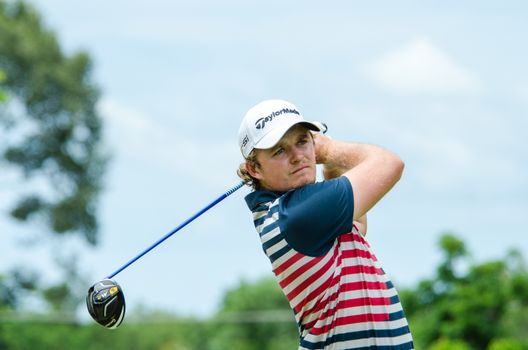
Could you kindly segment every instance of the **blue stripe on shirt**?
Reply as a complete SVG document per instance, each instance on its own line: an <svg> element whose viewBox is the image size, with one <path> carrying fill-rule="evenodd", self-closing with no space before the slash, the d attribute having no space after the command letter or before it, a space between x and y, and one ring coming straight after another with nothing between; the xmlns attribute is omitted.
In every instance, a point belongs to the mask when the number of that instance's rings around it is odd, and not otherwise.
<svg viewBox="0 0 528 350"><path fill-rule="evenodd" d="M277 259L281 257L281 256L285 254L292 249L287 245L286 246L282 248L273 254L269 255L269 259L270 259L272 263Z"/></svg>
<svg viewBox="0 0 528 350"><path fill-rule="evenodd" d="M279 211L279 206L273 206L275 207L271 207L267 213L267 214L255 220L254 221L254 226L257 227L264 223L265 220L271 217L271 216Z"/></svg>
<svg viewBox="0 0 528 350"><path fill-rule="evenodd" d="M371 338L392 338L411 333L407 325L396 329L373 330L369 330L350 332L344 334L340 334L330 337L324 342L319 342L313 343L305 340L301 340L301 346L310 349L322 349L332 344L354 340L365 340ZM413 342L411 341L406 343L397 345L385 346L376 345L358 348L354 349L393 349L404 350L413 349Z"/></svg>
<svg viewBox="0 0 528 350"><path fill-rule="evenodd" d="M262 236L277 228L279 225L278 221L275 221L263 228L262 231L259 232L259 234L262 238Z"/></svg>
<svg viewBox="0 0 528 350"><path fill-rule="evenodd" d="M276 236L262 244L263 249L266 250L268 249L282 240L284 240L283 239L282 235L278 235Z"/></svg>

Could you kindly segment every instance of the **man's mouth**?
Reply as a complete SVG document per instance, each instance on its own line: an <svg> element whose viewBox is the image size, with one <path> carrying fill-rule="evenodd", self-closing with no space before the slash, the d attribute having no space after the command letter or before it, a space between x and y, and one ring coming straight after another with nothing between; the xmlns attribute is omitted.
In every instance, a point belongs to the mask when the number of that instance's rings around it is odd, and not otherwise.
<svg viewBox="0 0 528 350"><path fill-rule="evenodd" d="M309 168L310 167L306 165L304 166L303 166L293 171L292 174L295 174L305 169Z"/></svg>

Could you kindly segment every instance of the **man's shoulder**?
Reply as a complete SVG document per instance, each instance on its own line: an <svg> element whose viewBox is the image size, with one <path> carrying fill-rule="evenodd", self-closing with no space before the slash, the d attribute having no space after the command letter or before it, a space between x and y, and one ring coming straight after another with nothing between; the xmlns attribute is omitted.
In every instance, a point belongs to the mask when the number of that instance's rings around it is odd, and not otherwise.
<svg viewBox="0 0 528 350"><path fill-rule="evenodd" d="M256 190L246 195L245 200L247 205L252 212L259 210L262 205L273 201L280 197L283 194L275 192L263 190Z"/></svg>

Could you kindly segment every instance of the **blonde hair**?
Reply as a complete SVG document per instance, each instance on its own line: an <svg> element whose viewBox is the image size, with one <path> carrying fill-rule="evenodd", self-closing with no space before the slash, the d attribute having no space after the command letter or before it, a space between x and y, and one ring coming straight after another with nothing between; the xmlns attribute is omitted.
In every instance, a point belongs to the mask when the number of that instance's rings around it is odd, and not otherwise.
<svg viewBox="0 0 528 350"><path fill-rule="evenodd" d="M237 171L237 174L242 180L246 185L251 187L255 190L259 190L261 188L260 181L252 176L247 169L248 163L253 167L256 168L260 167L255 150L252 150L244 162L241 163Z"/></svg>

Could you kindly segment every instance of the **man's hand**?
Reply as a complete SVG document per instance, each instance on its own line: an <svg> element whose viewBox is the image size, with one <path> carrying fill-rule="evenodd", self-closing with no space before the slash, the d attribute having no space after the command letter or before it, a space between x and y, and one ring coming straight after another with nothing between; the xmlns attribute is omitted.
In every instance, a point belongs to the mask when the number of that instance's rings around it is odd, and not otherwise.
<svg viewBox="0 0 528 350"><path fill-rule="evenodd" d="M365 214L364 216L354 221L353 220L353 225L356 226L357 229L360 234L364 237L366 236L367 232L367 215Z"/></svg>
<svg viewBox="0 0 528 350"><path fill-rule="evenodd" d="M340 176L348 170L348 169L335 164L324 163L323 159L325 159L327 150L330 146L331 140L328 136L326 136L320 133L313 133L314 141L315 145L316 161L319 164L324 164L323 171L323 176L325 180L329 180Z"/></svg>
<svg viewBox="0 0 528 350"><path fill-rule="evenodd" d="M316 132L312 132L312 136L314 140L314 144L316 159L316 163L319 164L324 164L324 160L326 157L326 155L330 146L331 139L327 136L321 133Z"/></svg>

